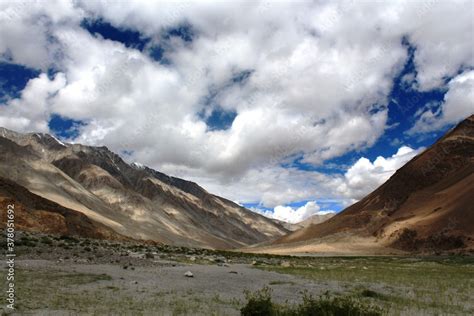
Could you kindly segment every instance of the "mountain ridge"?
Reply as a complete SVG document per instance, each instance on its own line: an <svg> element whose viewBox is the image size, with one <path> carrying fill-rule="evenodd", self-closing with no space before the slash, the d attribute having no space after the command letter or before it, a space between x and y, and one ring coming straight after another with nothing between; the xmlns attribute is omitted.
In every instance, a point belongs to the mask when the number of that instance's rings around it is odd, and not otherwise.
<svg viewBox="0 0 474 316"><path fill-rule="evenodd" d="M194 182L172 177L148 167L128 163L104 146L98 147L75 144L67 144L48 134L38 133L22 134L0 127L0 175L27 189L32 193L70 209L81 212L90 218L111 228L119 234L136 239L142 239L179 245L218 248L234 248L252 244L284 235L287 231L284 227L231 201L211 194Z"/></svg>
<svg viewBox="0 0 474 316"><path fill-rule="evenodd" d="M295 252L370 253L428 252L450 251L469 252L474 248L474 115L471 115L449 131L430 147L413 158L398 170L382 185L362 199L323 223L309 226L291 233L251 251L265 251L278 253Z"/></svg>

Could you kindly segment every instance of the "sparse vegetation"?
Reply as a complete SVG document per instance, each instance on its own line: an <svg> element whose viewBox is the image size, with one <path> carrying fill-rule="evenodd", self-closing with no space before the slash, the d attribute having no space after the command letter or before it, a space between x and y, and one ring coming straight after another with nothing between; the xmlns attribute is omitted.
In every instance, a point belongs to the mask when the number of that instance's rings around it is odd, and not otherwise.
<svg viewBox="0 0 474 316"><path fill-rule="evenodd" d="M43 236L40 238L40 242L47 245L51 245L53 244L53 240L49 237L47 236Z"/></svg>
<svg viewBox="0 0 474 316"><path fill-rule="evenodd" d="M247 303L241 310L241 316L304 316L313 315L336 316L357 316L361 315L368 316L373 316L382 315L382 310L378 307L360 303L353 298L347 297L330 296L329 294L316 298L304 292L301 304L289 305L276 304L272 301L271 288L265 287L257 292L246 292Z"/></svg>
<svg viewBox="0 0 474 316"><path fill-rule="evenodd" d="M385 295L382 294L372 290L368 289L364 289L359 293L361 297L371 298L378 299L384 299Z"/></svg>
<svg viewBox="0 0 474 316"><path fill-rule="evenodd" d="M263 316L267 315L270 316L279 315L276 313L279 313L278 308L272 301L271 292L271 288L265 287L258 291L254 292L246 291L245 294L247 302L245 306L241 310L241 316Z"/></svg>
<svg viewBox="0 0 474 316"><path fill-rule="evenodd" d="M465 303L472 300L474 293L472 281L474 277L474 258L470 257L452 256L448 257L339 257L313 258L305 260L295 260L294 266L290 267L272 266L274 265L255 266L259 269L299 276L321 283L336 282L353 293L353 297L366 302L373 302L389 310L393 313L399 313L407 309L418 311L430 310L431 313L466 314L474 312L473 306ZM372 289L376 285L378 290Z"/></svg>

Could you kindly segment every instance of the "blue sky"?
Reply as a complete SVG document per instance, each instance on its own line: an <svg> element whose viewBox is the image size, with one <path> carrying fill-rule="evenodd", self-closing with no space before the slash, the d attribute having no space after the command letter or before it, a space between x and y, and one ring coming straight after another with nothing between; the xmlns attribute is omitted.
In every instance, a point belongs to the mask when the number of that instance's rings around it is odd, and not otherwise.
<svg viewBox="0 0 474 316"><path fill-rule="evenodd" d="M49 132L64 140L106 146L123 155L128 162L137 161L167 173L198 182L211 192L222 195L260 212L272 211L276 207L287 207L282 219L291 221L318 211L341 210L381 184L399 167L441 136L450 128L473 111L472 83L474 79L472 40L473 27L472 4L467 1L456 7L438 3L423 8L415 4L347 3L336 1L320 4L303 3L293 6L285 2L269 6L240 2L214 5L158 3L141 5L105 6L79 1L66 3L63 7L32 5L18 13L14 5L3 10L0 52L0 125L16 130ZM441 21L449 21L450 29L443 28ZM245 15L235 15L240 10L245 10Z"/></svg>

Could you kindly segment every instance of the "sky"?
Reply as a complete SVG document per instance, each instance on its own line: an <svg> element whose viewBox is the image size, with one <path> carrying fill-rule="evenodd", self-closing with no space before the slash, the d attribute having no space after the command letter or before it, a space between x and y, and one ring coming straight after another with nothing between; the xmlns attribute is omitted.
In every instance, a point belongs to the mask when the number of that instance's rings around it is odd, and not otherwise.
<svg viewBox="0 0 474 316"><path fill-rule="evenodd" d="M260 1L179 2L147 1L65 1L0 1L0 126L21 132L48 132L65 141L108 147L129 162L138 162L171 175L195 181L212 193L223 196L264 215L295 223L313 214L340 210L362 198L388 179L398 168L434 142L455 124L474 112L474 1L300 1L295 3Z"/></svg>

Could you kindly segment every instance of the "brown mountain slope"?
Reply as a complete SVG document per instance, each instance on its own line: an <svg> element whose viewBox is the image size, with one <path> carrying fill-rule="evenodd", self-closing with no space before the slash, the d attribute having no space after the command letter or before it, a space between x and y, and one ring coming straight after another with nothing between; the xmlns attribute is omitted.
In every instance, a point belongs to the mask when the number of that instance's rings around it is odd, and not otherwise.
<svg viewBox="0 0 474 316"><path fill-rule="evenodd" d="M7 219L7 211L8 205L13 205L14 213L14 223L16 229L26 231L40 232L52 234L78 236L99 239L126 240L127 238L118 234L114 231L106 226L90 219L82 213L63 207L56 203L52 202L30 192L23 187L7 179L0 177L0 214L2 228L6 227Z"/></svg>
<svg viewBox="0 0 474 316"><path fill-rule="evenodd" d="M143 239L178 245L217 248L232 248L244 246L282 236L287 230L269 219L254 213L228 200L212 195L195 183L172 177L143 166L127 163L105 147L94 147L77 144L63 144L48 134L22 134L0 128L0 175L26 188L33 193L70 209L81 212L93 220L103 224L123 235L136 239Z"/></svg>
<svg viewBox="0 0 474 316"><path fill-rule="evenodd" d="M414 158L401 168L385 183L369 195L322 224L312 225L292 233L277 240L265 250L273 252L301 252L305 251L342 252L384 252L397 250L434 252L447 250L468 251L474 248L474 115L462 122L429 148Z"/></svg>

